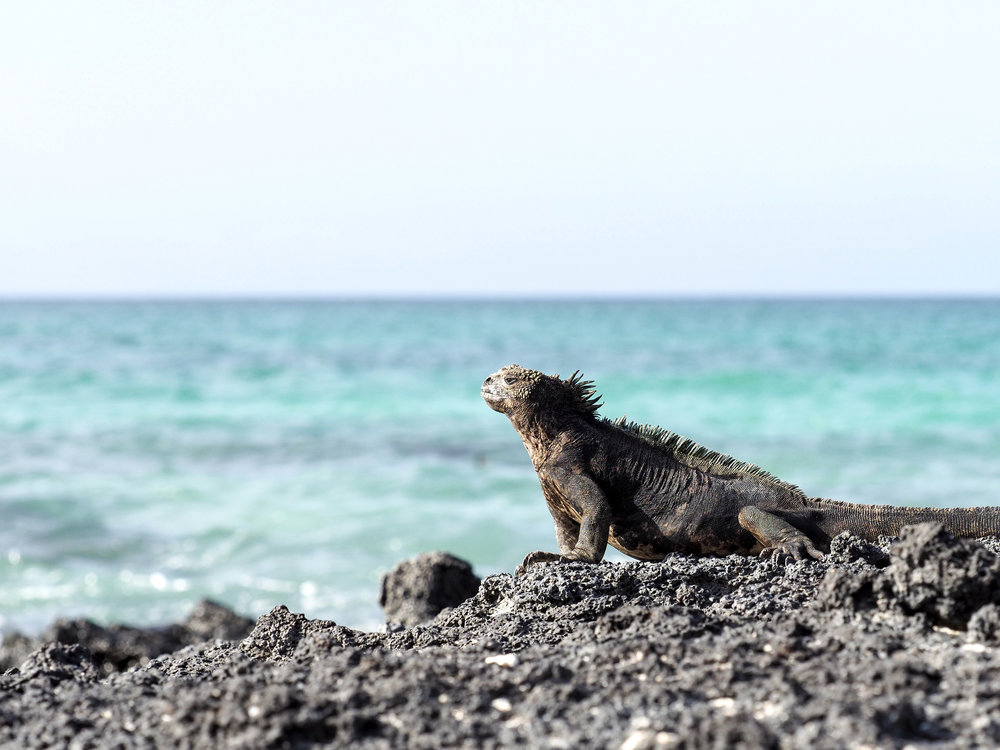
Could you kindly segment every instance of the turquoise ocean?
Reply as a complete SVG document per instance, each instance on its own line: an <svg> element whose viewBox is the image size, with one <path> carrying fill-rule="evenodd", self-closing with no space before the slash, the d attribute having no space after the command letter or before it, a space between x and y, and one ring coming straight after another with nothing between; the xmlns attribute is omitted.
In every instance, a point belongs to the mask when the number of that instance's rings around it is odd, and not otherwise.
<svg viewBox="0 0 1000 750"><path fill-rule="evenodd" d="M338 301L0 302L0 630L36 633L57 616L82 616L101 622L159 623L181 619L199 598L211 597L253 617L278 605L354 627L375 628L382 622L377 602L379 576L403 558L438 548L470 560L480 575L511 570L529 550L555 548L552 526L525 450L506 418L488 409L478 394L484 377L512 362L566 377L579 368L604 394L603 415L654 423L774 472L813 495L876 503L947 506L1000 504L1000 300L904 300L528 301Z"/></svg>

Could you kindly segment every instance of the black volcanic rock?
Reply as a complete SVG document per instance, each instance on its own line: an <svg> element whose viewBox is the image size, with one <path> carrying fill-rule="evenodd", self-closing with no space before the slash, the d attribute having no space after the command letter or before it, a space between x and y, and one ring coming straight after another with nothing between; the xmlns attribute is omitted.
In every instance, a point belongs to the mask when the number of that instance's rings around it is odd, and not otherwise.
<svg viewBox="0 0 1000 750"><path fill-rule="evenodd" d="M388 623L409 627L431 620L444 609L456 606L475 595L479 588L480 580L467 562L444 552L432 552L419 555L398 564L381 578L379 602L383 609Z"/></svg>
<svg viewBox="0 0 1000 750"><path fill-rule="evenodd" d="M1000 609L992 598L997 539L974 543L949 538L928 527L906 531L899 548L838 536L827 559L785 565L749 557L703 558L671 554L662 563L542 564L516 580L505 574L485 578L475 595L426 624L390 633L365 633L277 608L262 616L246 638L193 644L107 677L83 646L49 644L0 679L0 748L82 747L97 748L529 747L694 748L993 747L1000 744Z"/></svg>
<svg viewBox="0 0 1000 750"><path fill-rule="evenodd" d="M100 673L105 675L147 663L151 658L173 652L187 646L215 639L231 640L241 638L251 631L254 621L238 615L222 605L208 600L201 600L183 622L165 627L140 628L123 625L102 626L85 619L61 619L54 622L36 640L17 634L7 635L0 646L0 669L6 670L21 664L32 651L50 643L79 644L87 650Z"/></svg>
<svg viewBox="0 0 1000 750"><path fill-rule="evenodd" d="M973 540L954 537L939 524L926 523L903 528L898 543L891 548L891 561L883 579L883 595L896 602L907 613L925 613L936 625L964 629L973 613L985 605L1000 602L1000 559Z"/></svg>

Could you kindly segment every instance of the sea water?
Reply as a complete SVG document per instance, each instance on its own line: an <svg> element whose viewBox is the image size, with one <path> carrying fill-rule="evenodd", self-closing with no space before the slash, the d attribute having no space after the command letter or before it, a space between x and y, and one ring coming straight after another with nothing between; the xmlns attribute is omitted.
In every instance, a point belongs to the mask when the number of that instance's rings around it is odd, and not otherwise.
<svg viewBox="0 0 1000 750"><path fill-rule="evenodd" d="M377 600L379 576L399 561L422 551L446 550L470 561L480 575L511 570L529 550L555 548L552 525L526 452L506 418L490 410L478 395L483 378L510 362L565 376L580 368L605 397L602 415L658 424L741 459L752 461L814 495L874 503L948 506L1000 504L1000 301L372 301L0 302L0 630L36 633L58 615L143 624L178 620L201 597L211 597L253 617L278 605L354 627L373 628L381 621Z"/></svg>

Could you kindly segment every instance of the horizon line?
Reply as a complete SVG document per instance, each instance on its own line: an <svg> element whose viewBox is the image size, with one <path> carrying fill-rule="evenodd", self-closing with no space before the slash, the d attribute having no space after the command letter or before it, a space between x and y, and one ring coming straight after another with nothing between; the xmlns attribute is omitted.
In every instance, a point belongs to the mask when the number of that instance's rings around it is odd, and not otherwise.
<svg viewBox="0 0 1000 750"><path fill-rule="evenodd" d="M275 293L264 292L244 293L219 292L191 293L160 292L154 293L14 293L0 292L0 303L125 303L264 302L359 302L548 302L655 302L798 301L1000 301L1000 292L902 292L884 291L880 292L701 292L679 293L600 293L596 292L566 293L558 292L536 293L383 293Z"/></svg>

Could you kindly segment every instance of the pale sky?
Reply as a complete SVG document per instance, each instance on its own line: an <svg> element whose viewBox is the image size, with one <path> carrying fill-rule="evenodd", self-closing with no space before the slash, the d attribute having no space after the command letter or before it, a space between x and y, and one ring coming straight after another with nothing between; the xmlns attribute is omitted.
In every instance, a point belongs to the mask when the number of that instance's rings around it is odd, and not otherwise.
<svg viewBox="0 0 1000 750"><path fill-rule="evenodd" d="M0 33L0 295L464 295L1000 294L1000 4L993 2L470 2L45 1L4 3Z"/></svg>

